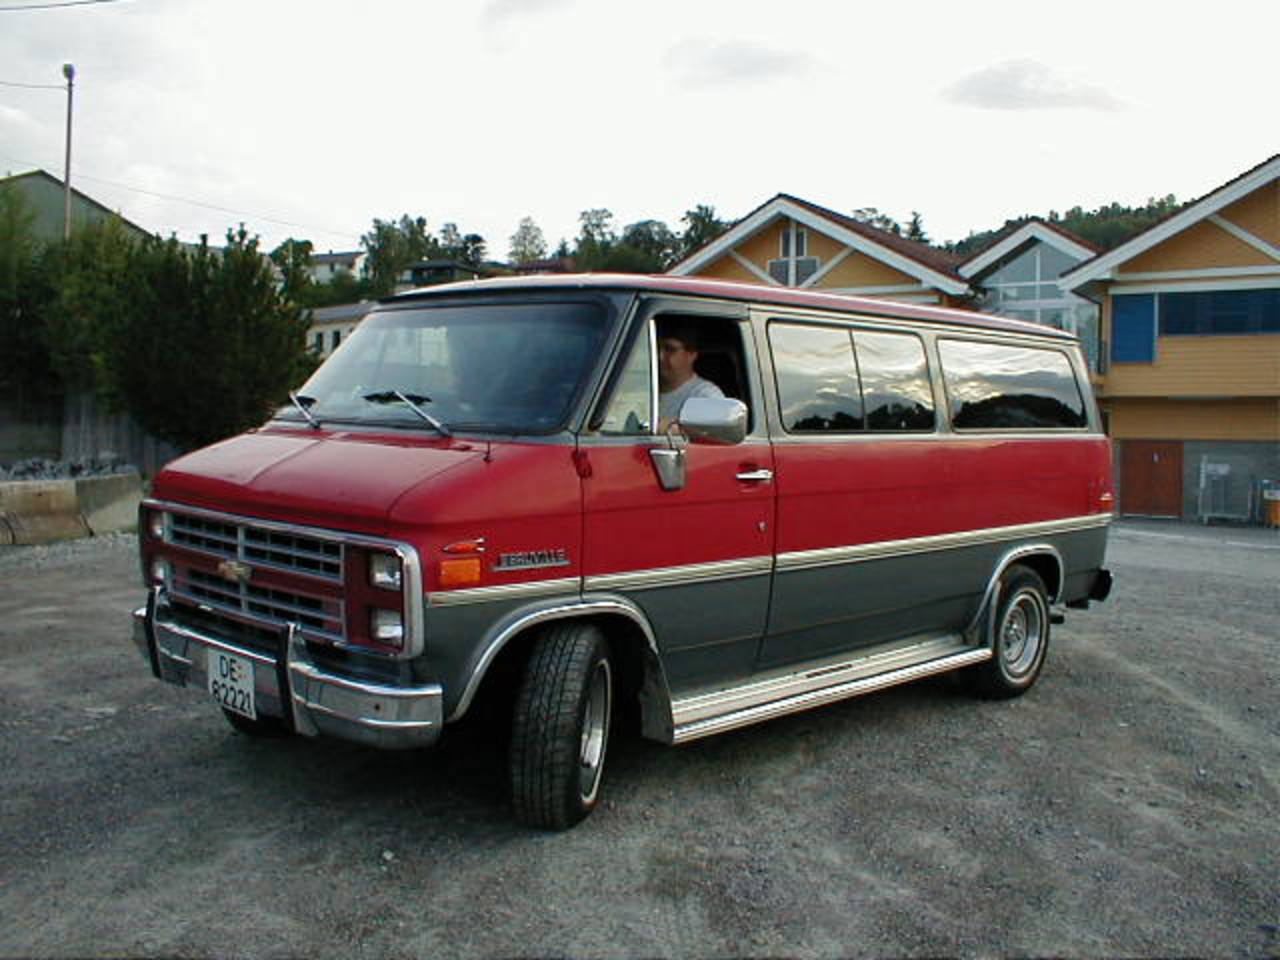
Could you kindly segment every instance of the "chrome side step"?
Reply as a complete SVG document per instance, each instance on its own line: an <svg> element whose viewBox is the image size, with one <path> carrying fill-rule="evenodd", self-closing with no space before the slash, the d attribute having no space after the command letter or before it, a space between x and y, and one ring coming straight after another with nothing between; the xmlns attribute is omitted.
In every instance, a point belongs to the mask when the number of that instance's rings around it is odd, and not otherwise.
<svg viewBox="0 0 1280 960"><path fill-rule="evenodd" d="M781 676L675 701L672 705L674 728L673 743L682 743L845 699L873 692L991 659L992 650L965 643L959 636L946 636L871 653L855 659L807 667Z"/></svg>

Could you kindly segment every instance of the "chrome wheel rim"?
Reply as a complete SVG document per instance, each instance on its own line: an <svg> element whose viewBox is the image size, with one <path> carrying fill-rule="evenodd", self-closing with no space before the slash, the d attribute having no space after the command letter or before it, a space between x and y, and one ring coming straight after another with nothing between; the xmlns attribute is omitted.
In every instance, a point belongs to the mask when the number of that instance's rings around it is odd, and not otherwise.
<svg viewBox="0 0 1280 960"><path fill-rule="evenodd" d="M579 784L582 801L588 804L594 801L599 786L607 744L611 703L611 670L607 660L600 660L591 676L581 733L579 771Z"/></svg>
<svg viewBox="0 0 1280 960"><path fill-rule="evenodd" d="M1000 653L1006 673L1014 678L1025 676L1036 664L1044 645L1047 616L1039 596L1034 590L1026 589L1016 594L1007 607L1000 628Z"/></svg>

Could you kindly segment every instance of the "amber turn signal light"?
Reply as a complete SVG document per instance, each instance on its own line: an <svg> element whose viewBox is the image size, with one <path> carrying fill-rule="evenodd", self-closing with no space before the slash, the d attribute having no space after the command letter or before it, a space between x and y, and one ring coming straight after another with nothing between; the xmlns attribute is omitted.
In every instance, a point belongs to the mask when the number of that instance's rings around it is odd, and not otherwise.
<svg viewBox="0 0 1280 960"><path fill-rule="evenodd" d="M439 584L441 588L450 588L472 586L479 584L481 577L481 562L480 557L471 557L451 558L441 559L439 567Z"/></svg>

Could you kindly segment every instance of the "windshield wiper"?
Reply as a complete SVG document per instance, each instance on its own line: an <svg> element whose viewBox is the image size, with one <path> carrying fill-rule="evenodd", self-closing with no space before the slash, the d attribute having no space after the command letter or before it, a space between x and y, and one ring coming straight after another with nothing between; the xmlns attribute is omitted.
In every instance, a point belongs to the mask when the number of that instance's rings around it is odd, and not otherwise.
<svg viewBox="0 0 1280 960"><path fill-rule="evenodd" d="M294 391L290 391L288 396L292 403L302 414L313 429L321 429L321 423L310 411L310 407L315 404L316 400L312 397L298 394Z"/></svg>
<svg viewBox="0 0 1280 960"><path fill-rule="evenodd" d="M373 403L388 403L394 400L402 401L417 415L445 437L452 437L452 432L439 420L421 408L418 404L431 402L431 398L423 395L415 394L406 394L398 390L393 389L384 391L365 394L363 399Z"/></svg>

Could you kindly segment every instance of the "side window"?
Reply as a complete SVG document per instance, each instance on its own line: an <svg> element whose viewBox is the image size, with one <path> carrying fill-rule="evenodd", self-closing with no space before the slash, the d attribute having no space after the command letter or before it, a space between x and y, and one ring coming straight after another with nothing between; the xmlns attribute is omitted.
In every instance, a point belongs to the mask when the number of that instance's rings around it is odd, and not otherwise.
<svg viewBox="0 0 1280 960"><path fill-rule="evenodd" d="M862 400L849 330L772 322L769 326L769 340L774 362L783 428L790 432L845 432L861 430L864 425Z"/></svg>
<svg viewBox="0 0 1280 960"><path fill-rule="evenodd" d="M932 431L935 425L934 404L927 362L923 344L917 337L907 334L857 330L854 334L867 429L873 431Z"/></svg>
<svg viewBox="0 0 1280 960"><path fill-rule="evenodd" d="M619 378L600 429L605 435L642 435L651 433L652 375L652 362L650 331L647 327L636 339Z"/></svg>
<svg viewBox="0 0 1280 960"><path fill-rule="evenodd" d="M1072 368L1066 356L1055 350L971 341L941 340L939 350L953 426L959 430L1083 428L1087 425L1085 405Z"/></svg>

